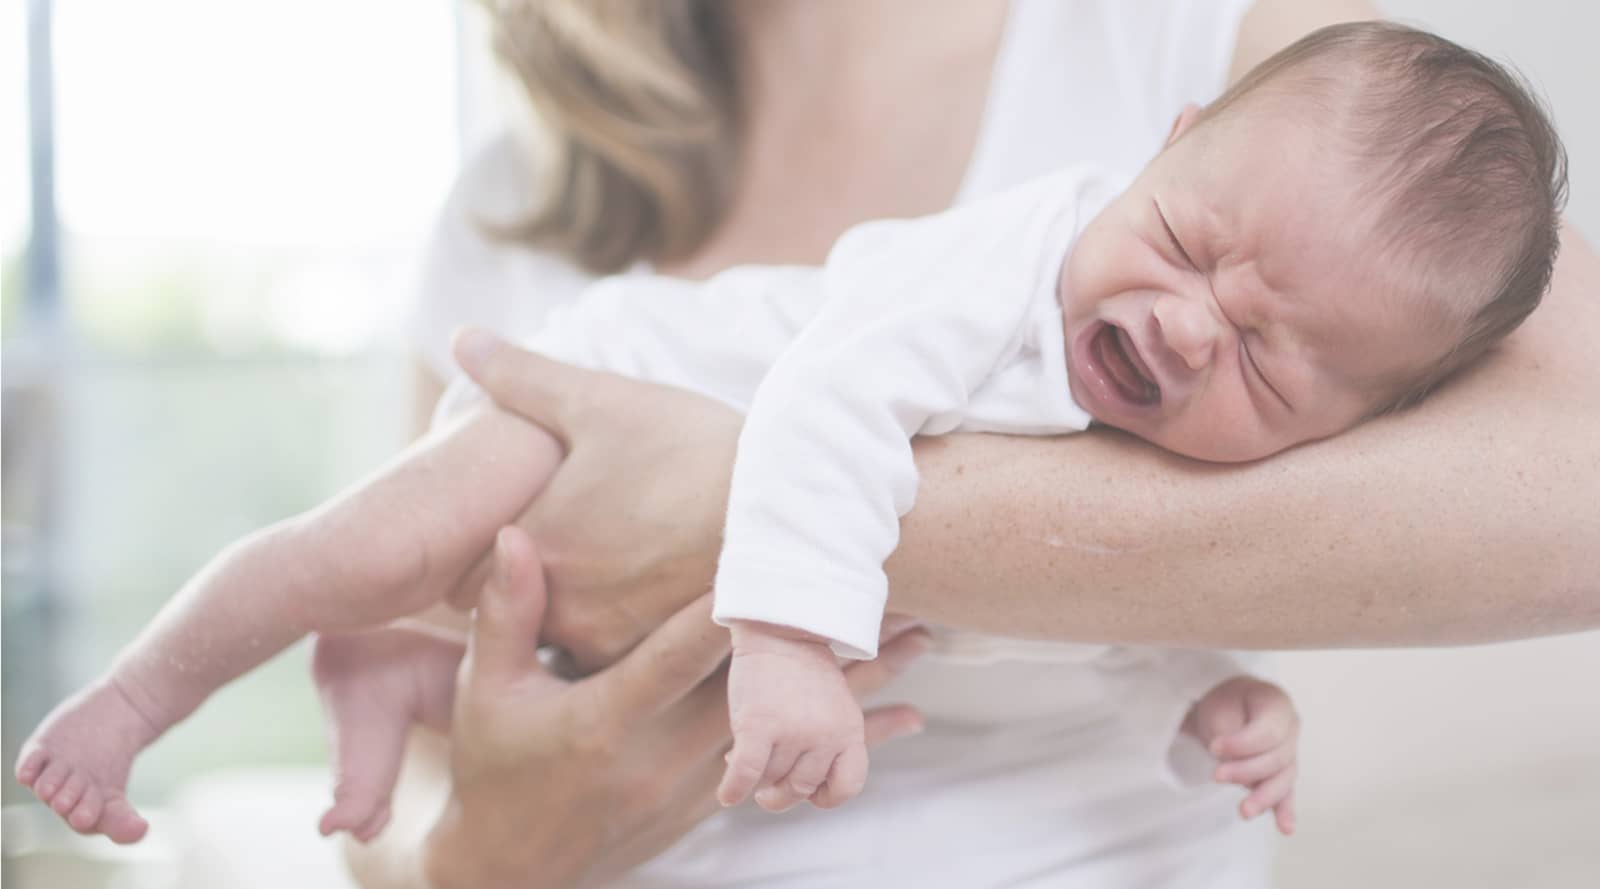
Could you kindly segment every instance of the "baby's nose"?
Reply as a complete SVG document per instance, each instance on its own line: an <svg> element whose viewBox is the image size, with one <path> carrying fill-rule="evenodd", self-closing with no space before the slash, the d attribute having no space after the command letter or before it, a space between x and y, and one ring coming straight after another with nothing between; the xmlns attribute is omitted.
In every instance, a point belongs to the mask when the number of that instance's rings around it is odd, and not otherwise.
<svg viewBox="0 0 1600 889"><path fill-rule="evenodd" d="M1198 301L1163 295L1154 305L1154 316L1166 345L1177 353L1191 370L1198 371L1208 366L1212 361L1221 325L1212 312Z"/></svg>

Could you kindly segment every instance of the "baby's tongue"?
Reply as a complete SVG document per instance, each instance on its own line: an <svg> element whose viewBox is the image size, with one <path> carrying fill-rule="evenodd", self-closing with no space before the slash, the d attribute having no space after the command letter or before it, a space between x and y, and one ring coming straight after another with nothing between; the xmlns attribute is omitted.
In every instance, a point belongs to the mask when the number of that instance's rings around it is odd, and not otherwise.
<svg viewBox="0 0 1600 889"><path fill-rule="evenodd" d="M1159 396L1159 389L1141 373L1132 356L1133 344L1125 331L1119 327L1108 327L1109 336L1102 335L1101 358L1113 381L1122 395L1134 403L1141 404L1155 403Z"/></svg>

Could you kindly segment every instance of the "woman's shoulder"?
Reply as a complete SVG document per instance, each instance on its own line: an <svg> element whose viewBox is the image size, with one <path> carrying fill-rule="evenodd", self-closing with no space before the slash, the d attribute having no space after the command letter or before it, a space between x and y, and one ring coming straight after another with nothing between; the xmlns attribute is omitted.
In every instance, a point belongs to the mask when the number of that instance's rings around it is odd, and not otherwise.
<svg viewBox="0 0 1600 889"><path fill-rule="evenodd" d="M595 277L564 256L506 238L493 230L528 214L534 198L530 148L520 139L505 133L484 144L467 159L442 208L424 250L409 317L409 337L414 348L443 379L455 373L449 351L449 339L456 328L470 323L512 338L530 334L553 307L572 301Z"/></svg>

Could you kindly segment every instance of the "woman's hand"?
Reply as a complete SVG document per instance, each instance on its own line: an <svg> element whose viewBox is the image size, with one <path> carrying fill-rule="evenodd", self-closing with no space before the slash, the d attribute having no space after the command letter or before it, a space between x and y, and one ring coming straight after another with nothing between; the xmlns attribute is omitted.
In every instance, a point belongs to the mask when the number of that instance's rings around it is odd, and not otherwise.
<svg viewBox="0 0 1600 889"><path fill-rule="evenodd" d="M546 602L539 564L527 535L509 527L496 540L494 567L480 599L458 685L451 751L452 792L421 856L428 883L437 889L570 886L602 882L659 853L718 807L713 796L729 743L725 671L718 670L729 650L729 633L710 622L711 596L695 598L613 666L579 681L568 681L547 672L535 653ZM846 677L858 698L881 687L928 646L926 631L904 629L881 647L878 660L853 664ZM868 744L919 730L921 717L909 706L893 706L866 714Z"/></svg>
<svg viewBox="0 0 1600 889"><path fill-rule="evenodd" d="M567 650L584 670L611 663L684 605L710 590L721 540L721 526L742 417L725 406L688 391L575 368L514 347L480 330L467 330L456 339L456 356L463 369L502 407L544 427L562 442L568 453L552 480L518 523L537 540L549 585L549 608L544 639ZM481 586L489 564L487 554L459 585L452 602L464 605Z"/></svg>

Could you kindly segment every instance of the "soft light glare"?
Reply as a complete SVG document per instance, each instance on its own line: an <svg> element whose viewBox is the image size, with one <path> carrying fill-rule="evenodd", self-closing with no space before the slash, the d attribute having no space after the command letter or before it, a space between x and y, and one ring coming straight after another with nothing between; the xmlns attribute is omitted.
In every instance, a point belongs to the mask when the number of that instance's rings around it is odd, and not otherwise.
<svg viewBox="0 0 1600 889"><path fill-rule="evenodd" d="M165 238L262 245L377 245L413 238L425 227L455 166L453 22L450 5L442 0L276 0L267 4L210 0L61 0L57 5L55 36L58 95L58 191L64 227L78 235Z"/></svg>
<svg viewBox="0 0 1600 889"><path fill-rule="evenodd" d="M26 67L25 2L11 2L0 6L0 85L0 133L5 134L0 140L0 256L9 256L20 250L26 237L28 206Z"/></svg>

